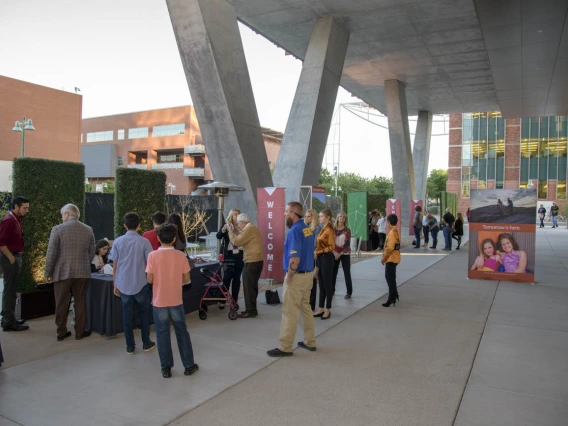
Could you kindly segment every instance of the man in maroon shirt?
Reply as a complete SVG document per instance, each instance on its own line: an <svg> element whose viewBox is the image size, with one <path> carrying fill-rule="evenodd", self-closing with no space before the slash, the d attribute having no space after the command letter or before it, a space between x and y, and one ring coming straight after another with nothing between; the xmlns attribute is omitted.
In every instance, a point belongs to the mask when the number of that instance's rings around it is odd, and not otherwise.
<svg viewBox="0 0 568 426"><path fill-rule="evenodd" d="M26 325L22 325L22 321L17 321L15 317L15 308L17 296L19 277L21 272L22 262L22 256L24 249L24 237L22 220L29 210L29 200L21 195L13 199L12 210L0 221L0 265L2 269L4 278L4 285L2 301L2 323L3 331L22 331L30 328Z"/></svg>
<svg viewBox="0 0 568 426"><path fill-rule="evenodd" d="M162 212L158 211L153 214L152 218L153 224L154 229L147 231L143 233L143 237L149 240L152 246L153 250L157 250L161 245L157 237L156 229L166 221L166 215Z"/></svg>

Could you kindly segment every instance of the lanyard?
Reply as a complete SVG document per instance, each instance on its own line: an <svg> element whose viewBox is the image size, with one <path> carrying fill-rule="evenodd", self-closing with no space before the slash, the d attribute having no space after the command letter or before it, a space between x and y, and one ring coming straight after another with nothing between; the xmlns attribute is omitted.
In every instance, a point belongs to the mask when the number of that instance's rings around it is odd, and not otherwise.
<svg viewBox="0 0 568 426"><path fill-rule="evenodd" d="M23 230L22 227L20 223L13 213L11 211L9 212L12 217L13 217L17 224L19 229L20 229L20 233L23 234Z"/></svg>

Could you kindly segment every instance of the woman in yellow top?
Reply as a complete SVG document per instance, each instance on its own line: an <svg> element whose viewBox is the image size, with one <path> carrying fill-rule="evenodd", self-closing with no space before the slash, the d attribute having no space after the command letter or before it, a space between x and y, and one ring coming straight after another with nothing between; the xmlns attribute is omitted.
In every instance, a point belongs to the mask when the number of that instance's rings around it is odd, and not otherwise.
<svg viewBox="0 0 568 426"><path fill-rule="evenodd" d="M314 317L321 317L322 320L326 320L332 316L330 312L333 294L332 286L333 276L333 271L335 260L333 253L335 249L335 232L332 222L332 212L327 208L319 213L319 221L322 227L316 241L316 247L314 252L319 266L318 274L318 278L320 293L318 310L314 313Z"/></svg>
<svg viewBox="0 0 568 426"><path fill-rule="evenodd" d="M389 289L389 296L387 302L381 305L388 308L392 303L394 306L399 298L396 281L396 268L401 259L400 252L400 237L397 226L398 219L395 214L391 214L386 218L390 226L390 230L386 238L383 256L381 262L385 267L385 276Z"/></svg>

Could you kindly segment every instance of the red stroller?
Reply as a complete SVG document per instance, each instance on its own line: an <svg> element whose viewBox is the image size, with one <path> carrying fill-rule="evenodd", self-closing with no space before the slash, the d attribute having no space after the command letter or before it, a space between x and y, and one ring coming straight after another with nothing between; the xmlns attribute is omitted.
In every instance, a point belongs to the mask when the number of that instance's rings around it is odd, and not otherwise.
<svg viewBox="0 0 568 426"><path fill-rule="evenodd" d="M199 310L199 318L204 321L207 317L208 308L207 301L221 301L226 302L229 306L229 311L228 316L230 320L236 320L238 316L237 309L237 304L224 284L220 274L222 263L214 270L208 270L204 268L200 269L200 273L209 280L205 286L205 291L200 301Z"/></svg>

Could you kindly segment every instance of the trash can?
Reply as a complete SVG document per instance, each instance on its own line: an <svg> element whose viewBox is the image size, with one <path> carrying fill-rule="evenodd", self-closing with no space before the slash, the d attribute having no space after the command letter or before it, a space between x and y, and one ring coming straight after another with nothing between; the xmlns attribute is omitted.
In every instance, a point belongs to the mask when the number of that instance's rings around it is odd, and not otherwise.
<svg viewBox="0 0 568 426"><path fill-rule="evenodd" d="M358 238L356 237L352 237L350 241L350 244L351 252L355 253L357 251L358 245Z"/></svg>

